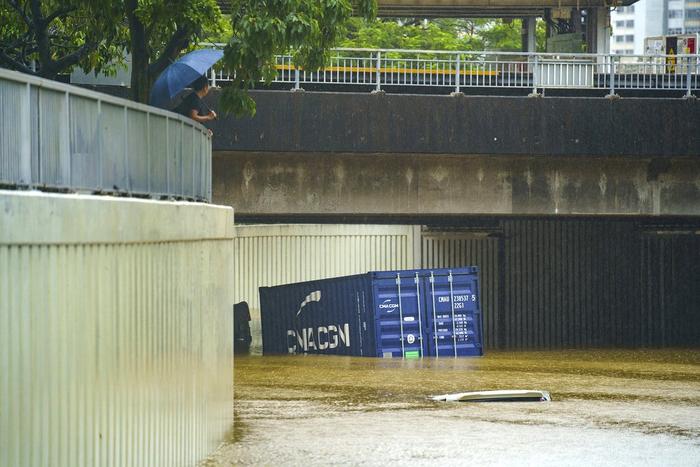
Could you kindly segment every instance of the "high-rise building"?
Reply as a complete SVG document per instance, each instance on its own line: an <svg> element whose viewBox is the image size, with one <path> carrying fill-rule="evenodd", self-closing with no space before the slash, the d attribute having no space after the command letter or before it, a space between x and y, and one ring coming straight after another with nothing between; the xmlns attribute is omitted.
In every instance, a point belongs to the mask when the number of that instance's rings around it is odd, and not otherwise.
<svg viewBox="0 0 700 467"><path fill-rule="evenodd" d="M611 23L613 34L611 40L611 53L626 55L640 55L645 53L644 41L646 37L700 33L700 0L642 0L627 7L616 7L611 12Z"/></svg>
<svg viewBox="0 0 700 467"><path fill-rule="evenodd" d="M641 0L629 6L614 8L611 12L612 39L610 48L611 53L623 55L640 55L644 53L644 37L657 36L665 34L664 19L665 2L670 0Z"/></svg>
<svg viewBox="0 0 700 467"><path fill-rule="evenodd" d="M689 34L700 33L700 0L667 0L667 34Z"/></svg>

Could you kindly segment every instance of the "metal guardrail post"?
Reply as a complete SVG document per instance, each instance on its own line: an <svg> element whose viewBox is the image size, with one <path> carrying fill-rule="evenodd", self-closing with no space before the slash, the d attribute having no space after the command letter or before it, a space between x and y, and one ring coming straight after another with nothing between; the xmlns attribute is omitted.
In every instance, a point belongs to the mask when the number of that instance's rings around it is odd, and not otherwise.
<svg viewBox="0 0 700 467"><path fill-rule="evenodd" d="M295 90L299 90L300 88L300 72L298 67L296 65L295 68L295 75L294 88Z"/></svg>
<svg viewBox="0 0 700 467"><path fill-rule="evenodd" d="M612 55L610 55L610 96L614 96L615 94L615 57Z"/></svg>
<svg viewBox="0 0 700 467"><path fill-rule="evenodd" d="M381 89L381 52L377 52L376 67L376 91L380 91Z"/></svg>
<svg viewBox="0 0 700 467"><path fill-rule="evenodd" d="M455 92L458 93L460 92L461 70L461 66L460 60L461 54L457 53L456 60L456 83Z"/></svg>
<svg viewBox="0 0 700 467"><path fill-rule="evenodd" d="M686 56L686 60L687 62L686 66L687 68L686 77L687 81L686 86L687 86L686 97L688 98L692 97L692 84L691 63L692 65L691 59L692 61L691 56Z"/></svg>
<svg viewBox="0 0 700 467"><path fill-rule="evenodd" d="M211 85L212 87L216 87L216 72L212 66L211 71Z"/></svg>
<svg viewBox="0 0 700 467"><path fill-rule="evenodd" d="M27 83L23 87L20 100L18 132L20 135L20 145L19 152L20 156L19 163L19 167L20 182L25 185L29 186L33 185L31 164L31 136L32 132L31 109L31 84Z"/></svg>
<svg viewBox="0 0 700 467"><path fill-rule="evenodd" d="M539 69L539 56L535 54L534 56L533 75L533 89L532 93L533 97L538 95Z"/></svg>

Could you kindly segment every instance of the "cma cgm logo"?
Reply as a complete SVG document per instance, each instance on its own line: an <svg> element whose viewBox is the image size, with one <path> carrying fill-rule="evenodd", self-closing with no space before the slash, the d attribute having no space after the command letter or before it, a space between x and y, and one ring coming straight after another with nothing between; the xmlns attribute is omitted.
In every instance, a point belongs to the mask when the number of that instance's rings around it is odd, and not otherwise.
<svg viewBox="0 0 700 467"><path fill-rule="evenodd" d="M349 323L345 323L341 325L330 324L325 326L307 327L297 330L292 329L287 330L288 342L288 353L296 353L298 349L303 349L304 352L311 350L321 351L335 349L341 346L350 347Z"/></svg>
<svg viewBox="0 0 700 467"><path fill-rule="evenodd" d="M380 304L379 305L379 309L388 309L388 312L392 312L394 308L398 308L398 304L394 303L391 303L391 299L386 299Z"/></svg>
<svg viewBox="0 0 700 467"><path fill-rule="evenodd" d="M287 330L288 344L288 349L289 353L295 353L299 347L305 352L312 350L321 351L335 349L341 346L350 347L349 323L343 324L331 324L312 327L305 327L301 329L291 329ZM311 303L316 302L320 302L322 297L321 291L317 290L308 294L300 304L295 316L298 319L305 307Z"/></svg>

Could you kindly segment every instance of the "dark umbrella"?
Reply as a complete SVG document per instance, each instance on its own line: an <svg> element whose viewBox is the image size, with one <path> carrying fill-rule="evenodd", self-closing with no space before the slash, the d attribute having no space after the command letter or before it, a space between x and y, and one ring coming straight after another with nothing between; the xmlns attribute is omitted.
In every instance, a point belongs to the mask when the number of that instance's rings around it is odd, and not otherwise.
<svg viewBox="0 0 700 467"><path fill-rule="evenodd" d="M223 51L214 49L201 49L189 53L167 67L160 75L154 84L151 91L150 100L151 105L163 108L168 108L173 98L186 87L202 75L217 62L223 57Z"/></svg>

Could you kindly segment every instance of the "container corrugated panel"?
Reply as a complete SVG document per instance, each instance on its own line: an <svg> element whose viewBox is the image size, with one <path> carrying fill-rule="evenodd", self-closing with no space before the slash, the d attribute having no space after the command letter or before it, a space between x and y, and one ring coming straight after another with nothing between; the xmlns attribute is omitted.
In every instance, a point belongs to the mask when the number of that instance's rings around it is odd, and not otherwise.
<svg viewBox="0 0 700 467"><path fill-rule="evenodd" d="M260 288L260 296L264 353L321 353L366 356L417 358L425 356L454 356L481 355L483 351L481 342L482 330L477 267L455 269L387 271L279 286Z"/></svg>
<svg viewBox="0 0 700 467"><path fill-rule="evenodd" d="M366 274L259 289L263 321L262 327L264 350L265 354L286 353L317 353L351 355L374 355L372 330L368 322L367 294L369 290L369 278Z"/></svg>

